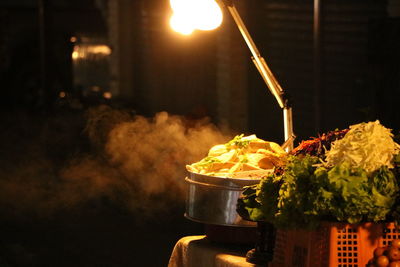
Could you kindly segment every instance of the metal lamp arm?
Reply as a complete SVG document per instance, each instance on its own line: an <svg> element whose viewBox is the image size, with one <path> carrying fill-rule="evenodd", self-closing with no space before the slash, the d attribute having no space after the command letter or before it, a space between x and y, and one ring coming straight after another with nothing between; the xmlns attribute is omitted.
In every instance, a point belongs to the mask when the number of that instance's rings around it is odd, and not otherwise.
<svg viewBox="0 0 400 267"><path fill-rule="evenodd" d="M226 6L234 20L252 55L252 60L263 79L272 94L276 99L280 107L283 108L285 144L283 145L287 152L293 149L293 140L295 136L293 133L293 126L292 109L289 104L287 99L284 96L283 90L271 71L263 57L261 55L247 29L236 8L233 4L232 0L219 0L222 4Z"/></svg>

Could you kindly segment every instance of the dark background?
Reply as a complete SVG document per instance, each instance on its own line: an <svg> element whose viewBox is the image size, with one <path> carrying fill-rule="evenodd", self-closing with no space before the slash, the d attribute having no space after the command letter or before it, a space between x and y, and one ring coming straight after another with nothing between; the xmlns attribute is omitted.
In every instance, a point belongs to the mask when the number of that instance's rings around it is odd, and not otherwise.
<svg viewBox="0 0 400 267"><path fill-rule="evenodd" d="M123 201L101 193L73 204L49 208L37 205L32 200L52 197L52 184L57 183L59 172L73 159L87 154L108 165L104 147L108 133L114 125L134 115L151 118L162 111L181 116L190 122L206 118L222 129L229 129L230 134L251 133L268 140L283 142L281 111L250 60L250 54L227 12L222 26L213 32L197 32L188 38L172 33L167 24L169 14L168 1L154 0L127 1L119 0L52 1L2 0L0 4L0 125L0 177L3 187L0 191L0 266L166 266L174 244L182 236L203 233L203 225L183 219L184 202L173 199L165 191L147 198L148 203L166 203L167 208L153 212L138 208L127 208ZM308 0L237 0L236 4L260 51L292 102L296 143L321 133L364 121L377 120L397 134L400 130L400 114L397 107L400 91L400 9L396 1L370 0L336 0L322 5L319 33L313 30L313 2ZM107 60L88 62L91 73L83 75L74 65L71 55L75 45L84 43L85 37L110 47L112 54ZM107 105L95 136L87 132L91 111L100 105ZM39 188L51 188L44 195L33 192ZM93 82L79 85L77 78ZM112 92L112 98L105 98L103 92ZM92 81L102 81L101 86Z"/></svg>

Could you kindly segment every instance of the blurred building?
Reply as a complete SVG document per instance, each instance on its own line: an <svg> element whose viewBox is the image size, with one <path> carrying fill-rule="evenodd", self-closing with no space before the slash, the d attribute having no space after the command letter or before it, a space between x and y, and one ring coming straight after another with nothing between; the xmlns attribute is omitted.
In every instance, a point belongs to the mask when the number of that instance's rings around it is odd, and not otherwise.
<svg viewBox="0 0 400 267"><path fill-rule="evenodd" d="M251 132L268 139L283 141L282 113L251 61L249 51L227 11L221 28L210 32L196 32L190 36L181 36L171 31L168 22L170 11L168 1L88 0L83 1L49 0L7 0L0 3L1 61L2 106L47 107L63 98L79 98L83 103L69 101L75 108L98 103L116 103L130 107L139 113L150 116L160 111L194 117L210 117L214 123L227 126L237 132ZM333 1L322 3L319 14L320 24L317 33L314 26L314 2L300 0L273 1L252 0L236 1L237 7L263 56L283 88L291 98L294 112L294 129L300 139L367 120L380 119L386 126L397 129L400 120L395 101L399 91L399 6L396 1ZM106 48L107 52L93 53L93 45ZM86 49L88 56L72 57Z"/></svg>

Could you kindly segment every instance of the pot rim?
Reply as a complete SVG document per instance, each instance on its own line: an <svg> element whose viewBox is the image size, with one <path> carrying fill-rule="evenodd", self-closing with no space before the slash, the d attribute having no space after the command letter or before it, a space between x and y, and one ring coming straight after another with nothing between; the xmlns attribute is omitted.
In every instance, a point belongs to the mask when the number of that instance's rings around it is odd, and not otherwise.
<svg viewBox="0 0 400 267"><path fill-rule="evenodd" d="M223 177L206 175L197 173L191 172L188 171L188 176L191 180L192 181L205 184L221 186L226 186L234 188L243 188L243 186L248 186L256 184L260 183L261 177L255 178L245 177L247 178L239 178Z"/></svg>

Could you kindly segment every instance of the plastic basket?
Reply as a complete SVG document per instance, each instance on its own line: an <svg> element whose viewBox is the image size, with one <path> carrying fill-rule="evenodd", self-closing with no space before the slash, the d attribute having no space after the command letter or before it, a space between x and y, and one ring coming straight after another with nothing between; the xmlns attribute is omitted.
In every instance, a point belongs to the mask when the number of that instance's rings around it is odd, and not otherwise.
<svg viewBox="0 0 400 267"><path fill-rule="evenodd" d="M364 267L373 256L374 249L379 246L388 246L393 239L400 238L400 229L395 227L395 223L366 223L360 224L328 223L323 222L317 230L310 231L304 230L277 230L273 261L267 266L274 267L281 267L285 266L296 267L323 267L327 266L334 267Z"/></svg>

